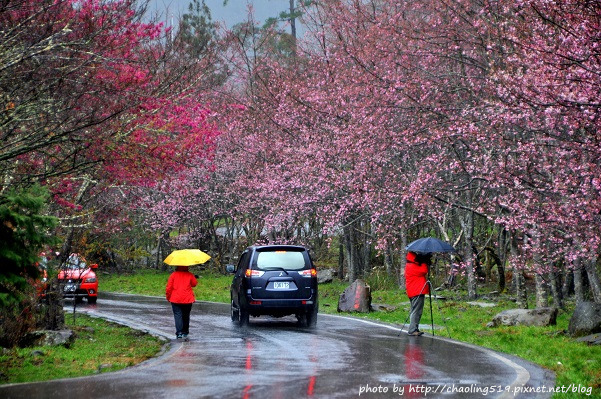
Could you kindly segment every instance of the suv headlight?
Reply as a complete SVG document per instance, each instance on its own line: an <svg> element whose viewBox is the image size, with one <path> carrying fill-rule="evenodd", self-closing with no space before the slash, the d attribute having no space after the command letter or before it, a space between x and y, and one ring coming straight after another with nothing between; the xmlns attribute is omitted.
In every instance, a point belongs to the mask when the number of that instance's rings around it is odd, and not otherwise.
<svg viewBox="0 0 601 399"><path fill-rule="evenodd" d="M84 280L85 283L93 283L97 281L96 277L89 277Z"/></svg>

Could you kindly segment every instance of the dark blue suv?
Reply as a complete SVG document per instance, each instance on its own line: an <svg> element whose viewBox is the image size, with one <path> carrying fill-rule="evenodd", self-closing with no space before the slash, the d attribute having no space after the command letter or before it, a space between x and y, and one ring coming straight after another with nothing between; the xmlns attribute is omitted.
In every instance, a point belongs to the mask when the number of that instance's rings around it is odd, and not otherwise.
<svg viewBox="0 0 601 399"><path fill-rule="evenodd" d="M249 316L271 315L277 317L295 314L301 325L309 327L315 326L318 312L318 294L317 273L307 249L301 246L285 245L267 245L263 246L251 246L242 253L237 266L227 265L228 272L235 273L231 287L231 319L242 326L248 324Z"/></svg>

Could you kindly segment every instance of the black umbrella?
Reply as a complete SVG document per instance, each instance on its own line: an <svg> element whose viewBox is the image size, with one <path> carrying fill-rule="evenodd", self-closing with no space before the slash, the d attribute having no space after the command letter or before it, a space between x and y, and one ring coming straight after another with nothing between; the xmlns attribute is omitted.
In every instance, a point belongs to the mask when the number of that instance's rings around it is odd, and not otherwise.
<svg viewBox="0 0 601 399"><path fill-rule="evenodd" d="M455 252L455 249L449 244L443 241L436 238L430 237L425 238L421 238L412 242L405 248L409 251L423 254L436 253L451 252Z"/></svg>

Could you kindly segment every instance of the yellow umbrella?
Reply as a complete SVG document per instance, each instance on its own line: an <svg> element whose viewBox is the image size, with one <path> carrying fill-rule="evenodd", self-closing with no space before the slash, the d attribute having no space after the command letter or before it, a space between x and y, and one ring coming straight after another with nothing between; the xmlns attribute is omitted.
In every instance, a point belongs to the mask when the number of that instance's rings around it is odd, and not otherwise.
<svg viewBox="0 0 601 399"><path fill-rule="evenodd" d="M197 249L183 249L173 251L166 259L165 257L164 263L173 266L189 266L206 263L211 257L204 252Z"/></svg>

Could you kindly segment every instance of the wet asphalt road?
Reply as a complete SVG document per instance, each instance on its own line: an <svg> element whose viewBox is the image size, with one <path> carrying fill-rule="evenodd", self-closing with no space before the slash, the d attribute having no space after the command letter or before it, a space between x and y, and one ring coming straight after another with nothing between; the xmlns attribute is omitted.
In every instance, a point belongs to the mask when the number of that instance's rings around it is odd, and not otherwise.
<svg viewBox="0 0 601 399"><path fill-rule="evenodd" d="M312 330L298 327L295 318L251 318L250 327L242 328L233 325L229 316L229 305L202 302L193 305L190 342L183 343L172 340L163 355L126 370L87 377L30 384L17 384L0 387L0 398L186 398L380 398L427 398L551 397L547 394L526 393L515 395L516 391L541 390L553 386L553 376L540 368L516 358L438 337L409 337L396 328L358 319L319 314L317 327ZM174 334L174 325L171 307L163 298L105 294L100 297L97 305L82 304L77 310L134 327L171 340Z"/></svg>

